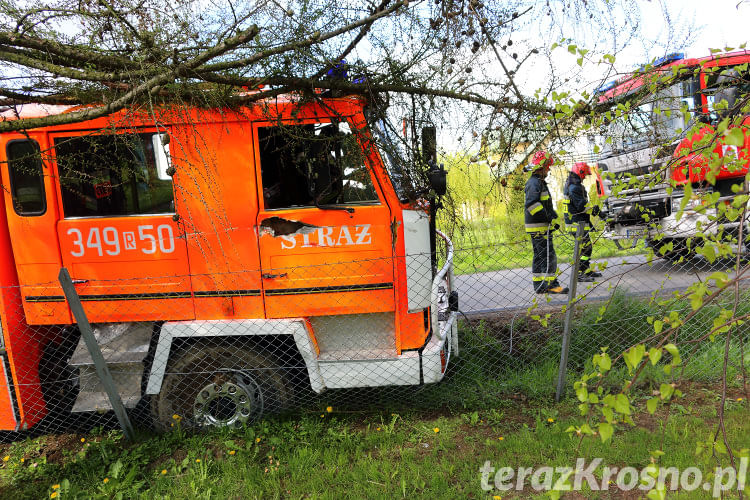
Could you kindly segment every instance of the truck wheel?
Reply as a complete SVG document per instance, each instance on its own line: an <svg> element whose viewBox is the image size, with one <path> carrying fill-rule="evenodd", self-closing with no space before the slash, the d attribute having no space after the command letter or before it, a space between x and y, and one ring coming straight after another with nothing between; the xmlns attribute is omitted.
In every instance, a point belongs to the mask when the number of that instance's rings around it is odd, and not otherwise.
<svg viewBox="0 0 750 500"><path fill-rule="evenodd" d="M161 430L168 430L178 425L189 428L208 427L238 427L257 420L263 416L280 411L290 402L291 392L279 370L272 365L270 355L233 346L214 346L196 345L189 348L169 365L159 394L151 398L151 404L155 425Z"/></svg>

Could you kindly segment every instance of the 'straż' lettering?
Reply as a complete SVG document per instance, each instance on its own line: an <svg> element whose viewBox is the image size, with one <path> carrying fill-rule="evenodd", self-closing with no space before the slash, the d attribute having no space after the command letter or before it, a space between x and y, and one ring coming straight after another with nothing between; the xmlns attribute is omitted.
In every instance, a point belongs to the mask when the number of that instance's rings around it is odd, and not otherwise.
<svg viewBox="0 0 750 500"><path fill-rule="evenodd" d="M325 247L335 247L359 245L368 245L372 243L372 235L370 231L371 224L364 224L352 226L333 226L319 227L316 231L308 233L299 233L280 235L281 250L288 250L296 248L299 244L300 248ZM302 237L298 241L298 236Z"/></svg>

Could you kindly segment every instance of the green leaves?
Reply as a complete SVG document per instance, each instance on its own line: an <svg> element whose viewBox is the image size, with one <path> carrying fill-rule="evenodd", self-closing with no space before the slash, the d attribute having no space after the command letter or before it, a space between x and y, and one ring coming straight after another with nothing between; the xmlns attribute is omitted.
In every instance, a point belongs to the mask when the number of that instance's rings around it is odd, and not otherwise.
<svg viewBox="0 0 750 500"><path fill-rule="evenodd" d="M602 352L593 356L593 364L602 372L606 372L610 370L612 365L612 361L610 357L606 352L606 348L602 348Z"/></svg>
<svg viewBox="0 0 750 500"><path fill-rule="evenodd" d="M660 402L659 398L655 397L654 398L650 398L647 402L647 409L650 414L654 414Z"/></svg>
<svg viewBox="0 0 750 500"><path fill-rule="evenodd" d="M615 401L614 409L619 413L626 415L631 415L631 406L628 397L621 393L616 396Z"/></svg>
<svg viewBox="0 0 750 500"><path fill-rule="evenodd" d="M612 424L605 422L599 424L598 430L601 439L603 443L604 442L608 441L612 436L614 432L614 428Z"/></svg>
<svg viewBox="0 0 750 500"><path fill-rule="evenodd" d="M659 390L661 399L667 401L670 399L674 392L674 388L675 387L670 384L662 383Z"/></svg>
<svg viewBox="0 0 750 500"><path fill-rule="evenodd" d="M624 359L628 368L629 373L633 374L632 373L635 368L639 365L646 352L644 343L634 346L623 354Z"/></svg>
<svg viewBox="0 0 750 500"><path fill-rule="evenodd" d="M724 138L724 142L726 145L737 146L744 146L744 135L741 128L735 127L736 128L731 128L725 133Z"/></svg>
<svg viewBox="0 0 750 500"><path fill-rule="evenodd" d="M655 348L655 347L650 349L648 354L651 364L655 366L658 363L662 356L662 350L659 348Z"/></svg>
<svg viewBox="0 0 750 500"><path fill-rule="evenodd" d="M654 330L657 335L662 331L664 322L660 320L655 320L653 324Z"/></svg>

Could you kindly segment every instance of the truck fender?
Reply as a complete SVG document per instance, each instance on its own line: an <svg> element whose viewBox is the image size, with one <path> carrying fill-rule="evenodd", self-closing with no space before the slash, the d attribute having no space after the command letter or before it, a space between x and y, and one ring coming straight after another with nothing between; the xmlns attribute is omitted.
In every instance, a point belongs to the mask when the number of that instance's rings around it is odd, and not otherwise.
<svg viewBox="0 0 750 500"><path fill-rule="evenodd" d="M243 320L212 320L167 322L163 324L159 335L150 371L148 377L145 394L154 395L160 392L165 373L167 368L174 339L179 338L212 338L268 335L272 336L285 335L292 336L306 366L312 389L317 393L323 392L325 388L317 360L317 352L313 338L313 333L309 330L308 323L302 319L245 319Z"/></svg>

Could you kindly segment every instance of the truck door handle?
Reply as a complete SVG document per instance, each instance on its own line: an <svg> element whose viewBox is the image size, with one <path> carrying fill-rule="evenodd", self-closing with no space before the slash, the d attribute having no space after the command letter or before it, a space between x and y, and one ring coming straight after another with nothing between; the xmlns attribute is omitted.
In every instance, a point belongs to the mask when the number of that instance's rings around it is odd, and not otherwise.
<svg viewBox="0 0 750 500"><path fill-rule="evenodd" d="M287 273L275 274L273 274L265 273L261 275L263 279L273 279L278 278L287 277Z"/></svg>
<svg viewBox="0 0 750 500"><path fill-rule="evenodd" d="M87 283L90 281L87 279L74 279L72 280L71 280L73 284L82 284Z"/></svg>

